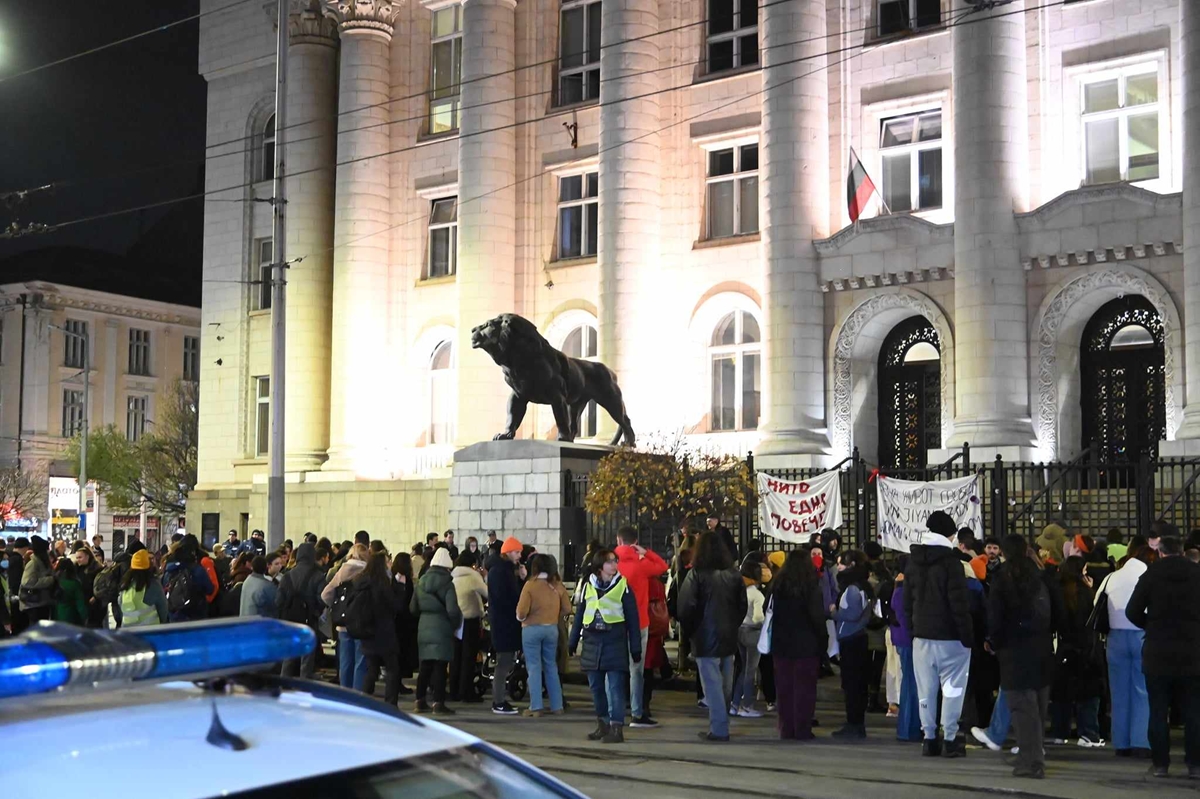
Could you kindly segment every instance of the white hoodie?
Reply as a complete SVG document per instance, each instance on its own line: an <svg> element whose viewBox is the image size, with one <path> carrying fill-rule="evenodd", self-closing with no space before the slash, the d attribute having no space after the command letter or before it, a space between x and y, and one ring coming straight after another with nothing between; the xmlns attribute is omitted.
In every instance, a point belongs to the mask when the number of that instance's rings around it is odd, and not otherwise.
<svg viewBox="0 0 1200 799"><path fill-rule="evenodd" d="M1126 616L1127 605L1138 582L1147 569L1147 565L1137 558L1131 558L1119 569L1108 576L1096 589L1096 597L1098 601L1102 593L1107 594L1109 627L1115 630L1133 630L1138 629Z"/></svg>

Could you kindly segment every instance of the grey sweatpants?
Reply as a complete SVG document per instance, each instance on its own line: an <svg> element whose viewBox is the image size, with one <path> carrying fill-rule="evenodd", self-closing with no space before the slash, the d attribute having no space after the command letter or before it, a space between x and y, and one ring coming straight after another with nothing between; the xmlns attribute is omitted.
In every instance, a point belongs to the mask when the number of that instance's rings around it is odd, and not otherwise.
<svg viewBox="0 0 1200 799"><path fill-rule="evenodd" d="M958 641L915 638L913 642L913 661L919 701L919 715L925 739L929 740L936 739L938 726L937 710L939 689L942 696L941 724L945 740L953 740L958 732L959 722L968 682L971 650Z"/></svg>

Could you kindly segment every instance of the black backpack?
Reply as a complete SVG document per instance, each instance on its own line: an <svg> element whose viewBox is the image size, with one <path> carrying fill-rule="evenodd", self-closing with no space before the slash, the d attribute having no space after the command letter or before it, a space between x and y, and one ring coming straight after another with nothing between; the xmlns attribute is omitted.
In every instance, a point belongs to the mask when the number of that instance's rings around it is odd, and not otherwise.
<svg viewBox="0 0 1200 799"><path fill-rule="evenodd" d="M115 562L106 566L96 575L93 585L93 593L97 602L106 605L116 601L120 593L119 588L122 575L122 565Z"/></svg>
<svg viewBox="0 0 1200 799"><path fill-rule="evenodd" d="M334 596L329 615L332 625L336 627L347 627L347 621L346 616L353 587L351 580L346 580L338 585L334 590Z"/></svg>
<svg viewBox="0 0 1200 799"><path fill-rule="evenodd" d="M167 605L169 613L173 614L184 613L192 599L194 582L192 578L190 566L181 564L169 574L166 590Z"/></svg>
<svg viewBox="0 0 1200 799"><path fill-rule="evenodd" d="M320 571L318 570L310 574L306 583L297 584L296 580L290 579L295 574L285 575L284 579L289 583L290 593L287 603L281 611L280 617L288 621L314 626L318 623L319 614L309 603L309 587L313 580L321 576Z"/></svg>
<svg viewBox="0 0 1200 799"><path fill-rule="evenodd" d="M375 623L372 591L370 583L365 580L361 582L349 581L353 583L347 597L345 615L345 626L349 635L353 638L361 640L374 638L375 632Z"/></svg>

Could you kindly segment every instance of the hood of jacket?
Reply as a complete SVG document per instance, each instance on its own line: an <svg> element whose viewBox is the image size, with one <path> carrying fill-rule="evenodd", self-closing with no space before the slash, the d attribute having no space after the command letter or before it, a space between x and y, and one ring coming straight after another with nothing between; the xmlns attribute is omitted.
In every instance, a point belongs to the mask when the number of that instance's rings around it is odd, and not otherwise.
<svg viewBox="0 0 1200 799"><path fill-rule="evenodd" d="M315 545L308 543L302 543L295 550L295 558L297 566L302 565L315 565L316 550Z"/></svg>
<svg viewBox="0 0 1200 799"><path fill-rule="evenodd" d="M431 566L424 576L420 577L419 584L422 589L429 593L434 593L448 585L452 585L453 579L450 570L443 567Z"/></svg>
<svg viewBox="0 0 1200 799"><path fill-rule="evenodd" d="M456 566L451 571L451 577L455 579L460 578L469 578L473 575L480 578L482 581L482 577L473 568L464 566ZM438 567L431 567L431 570Z"/></svg>
<svg viewBox="0 0 1200 799"><path fill-rule="evenodd" d="M917 564L930 565L945 560L958 560L957 551L947 537L927 531L923 536L921 544L913 544L910 549L910 559Z"/></svg>

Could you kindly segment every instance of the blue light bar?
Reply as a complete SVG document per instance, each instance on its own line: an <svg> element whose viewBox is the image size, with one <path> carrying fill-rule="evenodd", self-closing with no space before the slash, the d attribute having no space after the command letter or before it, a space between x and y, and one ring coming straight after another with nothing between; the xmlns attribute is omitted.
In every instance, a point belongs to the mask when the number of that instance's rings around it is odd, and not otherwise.
<svg viewBox="0 0 1200 799"><path fill-rule="evenodd" d="M199 679L253 669L311 653L316 645L316 636L308 626L257 617L134 628L128 632L85 629L64 624L43 622L16 639L0 642L0 699L41 694L82 687L93 688L100 684L122 686L133 682L185 677Z"/></svg>

